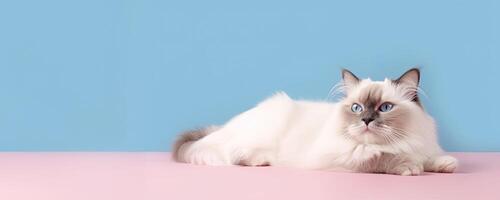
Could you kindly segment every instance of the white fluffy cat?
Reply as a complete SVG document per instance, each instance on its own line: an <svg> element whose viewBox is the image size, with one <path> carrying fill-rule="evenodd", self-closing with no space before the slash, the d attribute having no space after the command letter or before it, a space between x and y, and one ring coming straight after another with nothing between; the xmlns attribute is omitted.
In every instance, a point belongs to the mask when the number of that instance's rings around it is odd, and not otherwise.
<svg viewBox="0 0 500 200"><path fill-rule="evenodd" d="M176 161L205 165L279 166L313 169L336 170L362 172L384 173L402 175L420 175L423 171L436 172L453 172L457 167L458 163L456 159L444 154L437 141L436 128L433 118L425 112L417 95L420 73L417 68L409 70L396 80L373 81L369 79L360 80L351 72L347 70L342 71L344 97L336 103L298 100L293 100L281 91L249 110L238 115L221 127L214 126L187 132L181 135L174 145L173 157Z"/></svg>

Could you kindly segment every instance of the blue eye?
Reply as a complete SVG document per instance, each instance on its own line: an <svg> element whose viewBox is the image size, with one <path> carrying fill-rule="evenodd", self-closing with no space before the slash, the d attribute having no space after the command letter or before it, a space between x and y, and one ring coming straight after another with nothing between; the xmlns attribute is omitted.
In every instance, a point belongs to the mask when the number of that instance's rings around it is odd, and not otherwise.
<svg viewBox="0 0 500 200"><path fill-rule="evenodd" d="M379 111L384 112L386 112L391 111L394 105L391 103L386 103L388 102L384 103L379 107Z"/></svg>
<svg viewBox="0 0 500 200"><path fill-rule="evenodd" d="M354 103L351 107L352 112L357 113L359 113L363 111L363 110L362 106L356 103Z"/></svg>

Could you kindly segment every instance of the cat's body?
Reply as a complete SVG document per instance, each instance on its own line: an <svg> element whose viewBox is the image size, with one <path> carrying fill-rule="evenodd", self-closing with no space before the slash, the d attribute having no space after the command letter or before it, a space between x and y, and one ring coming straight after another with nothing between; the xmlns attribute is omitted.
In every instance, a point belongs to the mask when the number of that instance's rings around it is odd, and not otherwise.
<svg viewBox="0 0 500 200"><path fill-rule="evenodd" d="M345 69L343 75L346 97L337 103L292 100L284 93L278 93L249 110L235 117L221 127L212 127L188 132L182 135L174 147L174 158L178 161L197 164L212 165L279 166L314 169L385 173L404 175L419 175L422 171L443 172L453 172L457 166L457 161L453 157L444 155L438 144L434 120L423 110L416 93L419 77L419 70L412 69L395 81L387 80L380 82L375 82L368 79L362 81Z"/></svg>

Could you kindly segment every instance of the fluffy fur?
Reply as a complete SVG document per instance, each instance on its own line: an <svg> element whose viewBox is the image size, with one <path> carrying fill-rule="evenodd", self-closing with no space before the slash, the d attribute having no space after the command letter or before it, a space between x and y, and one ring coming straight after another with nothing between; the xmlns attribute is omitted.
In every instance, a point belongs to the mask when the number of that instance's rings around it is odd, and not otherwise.
<svg viewBox="0 0 500 200"><path fill-rule="evenodd" d="M293 100L284 93L280 92L258 104L253 108L238 115L221 127L213 127L191 131L181 135L179 140L174 144L174 157L177 161L203 165L283 166L310 169L335 170L358 172L383 173L402 175L420 175L423 171L452 173L457 167L458 163L456 159L444 154L437 141L435 121L424 110L417 96L420 73L419 69L411 69L395 80L373 81L369 79L361 80L348 70L342 70L343 83L340 88L345 95L337 103ZM392 110L385 112L380 111L380 105L388 102L393 105ZM363 108L362 112L353 112L352 107L355 102Z"/></svg>

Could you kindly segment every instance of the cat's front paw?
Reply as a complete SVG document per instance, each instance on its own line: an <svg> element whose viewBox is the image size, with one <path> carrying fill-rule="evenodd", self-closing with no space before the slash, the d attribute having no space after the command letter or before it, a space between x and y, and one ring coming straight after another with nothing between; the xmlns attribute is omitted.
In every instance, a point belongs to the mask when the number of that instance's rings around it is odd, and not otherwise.
<svg viewBox="0 0 500 200"><path fill-rule="evenodd" d="M387 173L390 174L405 176L413 176L420 175L423 171L423 165L419 164L409 163L405 163L401 164L388 170Z"/></svg>
<svg viewBox="0 0 500 200"><path fill-rule="evenodd" d="M445 156L440 156L433 158L429 160L425 167L425 171L434 172L447 173L451 173L455 171L457 169L458 165L458 161L457 159L453 157L448 155L443 155Z"/></svg>
<svg viewBox="0 0 500 200"><path fill-rule="evenodd" d="M361 144L357 146L356 146L352 154L353 157L357 159L355 160L362 161L367 161L373 159L375 159L381 156L382 152L372 146L368 145Z"/></svg>

